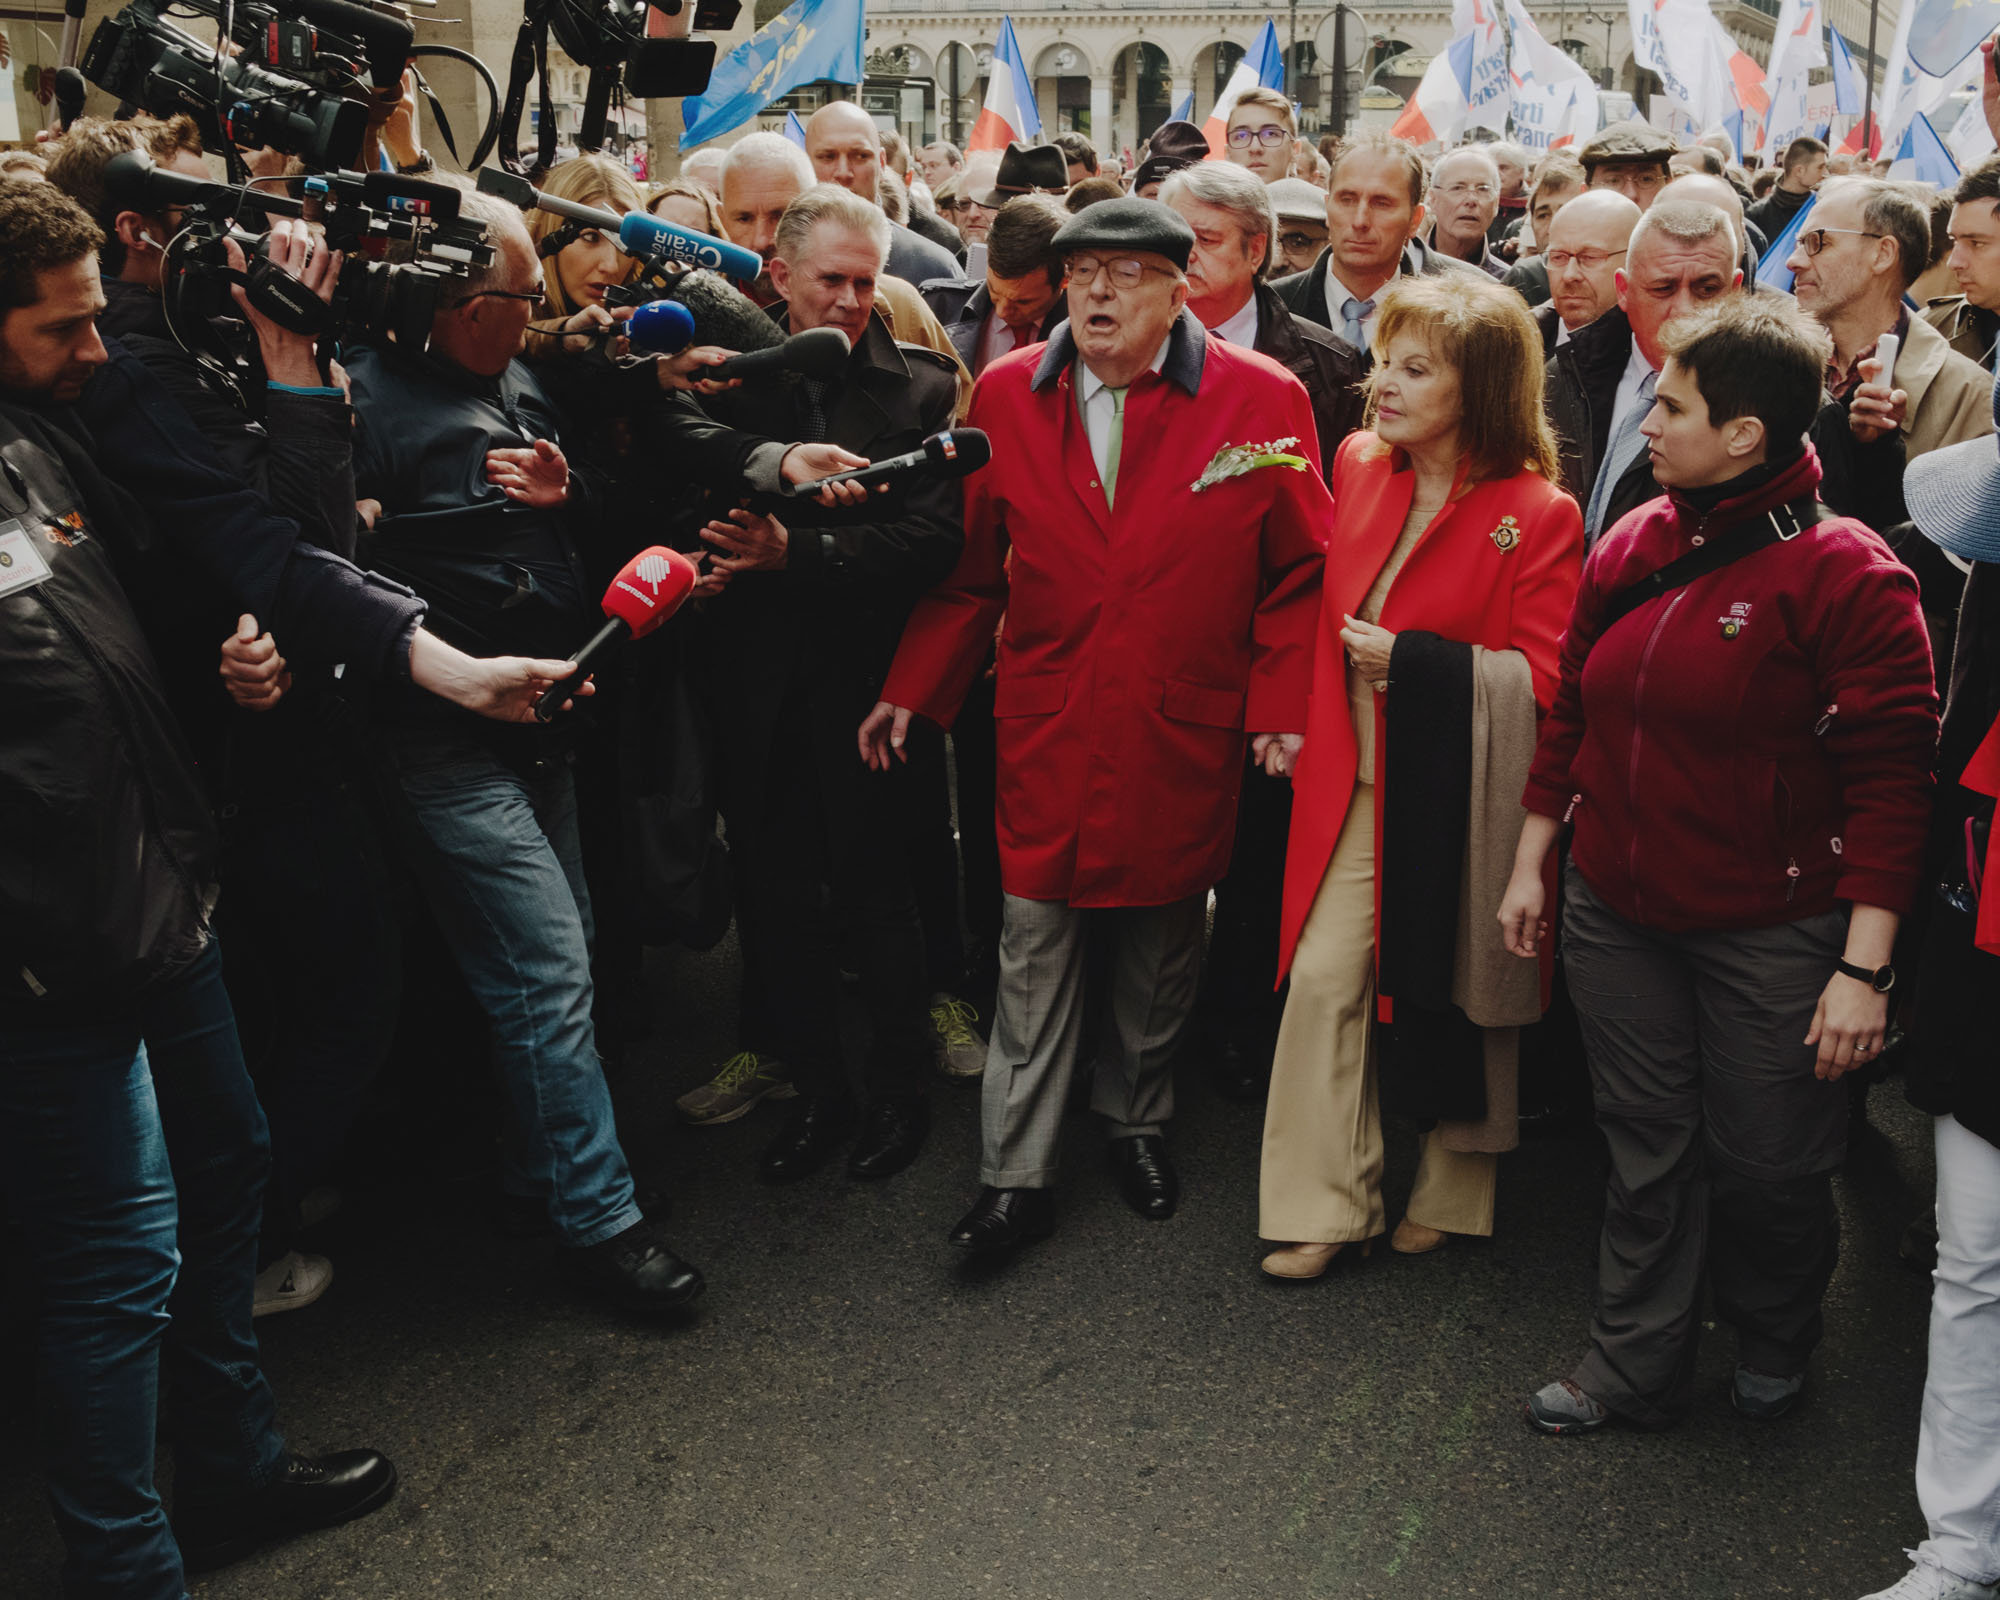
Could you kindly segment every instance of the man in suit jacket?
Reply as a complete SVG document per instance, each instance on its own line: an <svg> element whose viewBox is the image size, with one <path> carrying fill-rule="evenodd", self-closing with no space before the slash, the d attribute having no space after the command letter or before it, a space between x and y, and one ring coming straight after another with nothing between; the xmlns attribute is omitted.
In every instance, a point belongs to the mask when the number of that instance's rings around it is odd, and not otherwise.
<svg viewBox="0 0 2000 1600"><path fill-rule="evenodd" d="M976 284L957 278L933 280L921 286L925 302L944 325L962 364L977 378L991 362L1017 348L1045 340L1068 313L1063 297L1064 264L1051 242L1070 215L1061 202L1047 195L1022 195L1009 200L997 212L989 233L985 282Z"/></svg>
<svg viewBox="0 0 2000 1600"><path fill-rule="evenodd" d="M1276 221L1271 189L1246 168L1206 161L1171 174L1161 186L1161 199L1188 222L1196 241L1189 260L1189 309L1213 337L1249 347L1282 365L1303 383L1312 406L1322 466L1329 471L1340 443L1362 425L1365 408L1361 354L1326 329L1287 310L1262 277L1270 262ZM1205 973L1205 1003L1215 1035L1209 1066L1217 1090L1229 1098L1248 1101L1264 1094L1284 998L1276 991L1279 922L1292 799L1290 778L1265 774L1253 760L1244 776L1229 871L1215 889L1216 903Z"/></svg>
<svg viewBox="0 0 2000 1600"><path fill-rule="evenodd" d="M1395 275L1477 270L1439 255L1416 237L1427 216L1423 202L1427 174L1422 156L1411 142L1366 130L1340 146L1330 181L1326 205L1328 246L1309 271L1279 280L1272 286L1287 309L1338 334L1368 362L1377 295Z"/></svg>
<svg viewBox="0 0 2000 1600"><path fill-rule="evenodd" d="M771 1180L798 1179L819 1167L854 1130L857 1108L842 1061L839 1021L842 956L858 965L871 1034L861 1135L847 1163L854 1177L884 1178L914 1159L929 1124L924 1088L932 1059L925 949L902 838L902 784L870 783L854 753L853 728L875 702L910 606L953 567L963 544L959 482L921 474L876 495L850 493L836 506L799 498L777 505L783 450L752 451L745 476L762 499L726 510L702 531L723 589L705 609L705 702L715 717L720 804L729 830L746 982L756 987L762 1036L743 1045L786 1062L799 1094L761 1166ZM701 402L718 421L770 439L831 442L860 459L904 454L952 423L956 391L952 358L894 340L872 306L888 245L888 219L862 198L822 185L796 198L780 223L770 271L789 331L838 327L854 347L839 379L752 383Z"/></svg>
<svg viewBox="0 0 2000 1600"><path fill-rule="evenodd" d="M806 125L806 151L819 181L843 187L871 204L878 204L883 172L880 132L869 113L852 101L833 101L814 112ZM957 263L953 253L901 224L889 220L890 238L887 272L914 286L934 278L957 275Z"/></svg>
<svg viewBox="0 0 2000 1600"><path fill-rule="evenodd" d="M893 768L915 712L948 726L1005 617L997 671L998 814L1005 906L996 1015L984 1086L982 1195L951 1235L961 1249L1002 1250L1050 1233L1061 1118L1083 1041L1083 991L1090 932L1106 934L1116 1048L1100 1050L1092 1103L1108 1125L1109 1154L1129 1204L1152 1221L1174 1213L1179 1186L1161 1137L1173 1110L1172 1060L1194 1003L1208 890L1227 868L1247 735L1277 771L1286 771L1302 722L1330 501L1320 478L1312 414L1303 388L1267 358L1210 337L1185 309L1191 229L1158 202L1118 198L1085 208L1056 237L1068 260L1069 319L1047 344L1000 358L979 381L972 419L993 438L993 465L967 480L967 548L956 570L913 611L881 700L859 731L871 767ZM1251 466L1239 447L1291 436L1302 465Z"/></svg>

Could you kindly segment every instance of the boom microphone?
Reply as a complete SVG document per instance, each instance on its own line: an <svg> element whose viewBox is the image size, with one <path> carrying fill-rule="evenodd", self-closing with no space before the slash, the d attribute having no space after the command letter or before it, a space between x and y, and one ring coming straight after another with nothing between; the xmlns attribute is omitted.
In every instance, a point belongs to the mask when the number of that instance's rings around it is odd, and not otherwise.
<svg viewBox="0 0 2000 1600"><path fill-rule="evenodd" d="M752 352L780 345L784 340L783 330L760 308L719 274L700 270L683 273L672 283L671 298L691 312L695 323L694 343L712 345L738 352Z"/></svg>
<svg viewBox="0 0 2000 1600"><path fill-rule="evenodd" d="M782 489L783 496L793 498L811 497L830 484L855 483L873 488L887 484L906 475L921 473L955 478L967 476L985 466L991 459L991 443L985 431L969 428L958 428L928 437L920 449L904 455L875 462L865 468L821 478Z"/></svg>
<svg viewBox="0 0 2000 1600"><path fill-rule="evenodd" d="M825 380L839 376L852 349L847 335L839 329L824 327L793 334L778 345L732 357L701 373L702 377L721 381L752 378L778 372L789 372Z"/></svg>
<svg viewBox="0 0 2000 1600"><path fill-rule="evenodd" d="M547 723L588 677L597 657L620 638L640 639L663 624L689 596L699 575L694 562L686 554L658 545L641 551L625 564L606 591L601 605L608 621L573 657L577 671L545 692L534 708L538 720Z"/></svg>

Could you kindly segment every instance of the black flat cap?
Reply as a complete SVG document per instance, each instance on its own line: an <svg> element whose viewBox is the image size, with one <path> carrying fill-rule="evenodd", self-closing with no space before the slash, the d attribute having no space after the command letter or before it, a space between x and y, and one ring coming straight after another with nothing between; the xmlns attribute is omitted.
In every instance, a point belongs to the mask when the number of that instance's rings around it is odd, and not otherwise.
<svg viewBox="0 0 2000 1600"><path fill-rule="evenodd" d="M1579 159L1587 174L1593 172L1600 165L1610 163L1633 163L1667 165L1679 147L1671 137L1648 126L1627 121L1603 132L1587 142L1579 153Z"/></svg>
<svg viewBox="0 0 2000 1600"><path fill-rule="evenodd" d="M1127 197L1102 201L1084 209L1059 229L1051 242L1055 251L1066 254L1084 249L1159 253L1184 271L1195 239L1192 230L1177 212L1157 201Z"/></svg>
<svg viewBox="0 0 2000 1600"><path fill-rule="evenodd" d="M1053 145L1033 146L1017 141L1010 143L1002 158L992 189L974 199L982 206L997 209L1016 196L1042 190L1052 190L1059 194L1069 188L1067 162L1061 148Z"/></svg>
<svg viewBox="0 0 2000 1600"><path fill-rule="evenodd" d="M1147 184L1158 181L1173 172L1207 159L1211 154L1205 136L1199 127L1184 121L1167 121L1154 131L1148 142L1148 156L1135 171L1132 187L1135 192Z"/></svg>

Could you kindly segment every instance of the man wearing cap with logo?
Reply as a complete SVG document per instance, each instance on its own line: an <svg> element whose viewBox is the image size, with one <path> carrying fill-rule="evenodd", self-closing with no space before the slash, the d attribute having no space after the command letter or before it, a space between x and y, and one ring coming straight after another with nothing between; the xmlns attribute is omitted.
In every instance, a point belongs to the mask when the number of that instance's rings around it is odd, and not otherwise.
<svg viewBox="0 0 2000 1600"><path fill-rule="evenodd" d="M1267 358L1208 336L1186 308L1192 230L1164 205L1124 198L1087 207L1056 235L1067 261L1069 319L1046 344L1000 358L980 379L971 420L992 436L994 464L966 482L966 550L953 574L912 612L879 703L859 731L862 758L879 771L897 761L913 713L949 726L1001 621L995 712L998 729L998 821L1005 903L995 1021L984 1084L982 1194L950 1236L968 1251L1001 1251L1051 1233L1060 1118L1083 1042L1085 950L1091 923L1106 937L1117 1048L1100 1052L1091 1105L1106 1120L1110 1159L1128 1203L1151 1221L1173 1214L1179 1185L1161 1138L1173 1110L1171 1063L1195 998L1207 891L1227 868L1246 738L1271 773L1287 773L1300 748L1330 501L1320 477L1313 415L1304 388Z"/></svg>

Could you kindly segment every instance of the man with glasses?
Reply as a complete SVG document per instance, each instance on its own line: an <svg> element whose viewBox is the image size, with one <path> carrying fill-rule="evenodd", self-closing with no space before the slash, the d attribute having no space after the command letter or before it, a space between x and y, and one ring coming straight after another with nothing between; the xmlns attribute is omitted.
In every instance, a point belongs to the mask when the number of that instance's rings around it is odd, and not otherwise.
<svg viewBox="0 0 2000 1600"><path fill-rule="evenodd" d="M1325 221L1326 191L1301 178L1286 178L1267 187L1277 221L1276 252L1268 275L1275 277L1309 271L1326 245L1328 233Z"/></svg>
<svg viewBox="0 0 2000 1600"><path fill-rule="evenodd" d="M1839 514L1858 518L1883 532L1909 520L1901 490L1905 462L1935 449L1991 433L1992 376L1950 347L1941 334L1905 307L1904 292L1928 262L1930 235L1928 210L1902 187L1876 179L1828 179L1788 261L1797 301L1833 338L1833 354L1824 381L1829 400L1810 434L1824 469L1820 497ZM1876 357L1880 339L1893 333L1900 343L1893 373L1882 371Z"/></svg>
<svg viewBox="0 0 2000 1600"><path fill-rule="evenodd" d="M1627 243L1642 214L1634 202L1612 189L1580 193L1559 210L1550 223L1545 261L1550 289L1550 303L1536 311L1549 354L1617 304L1616 276L1627 258Z"/></svg>
<svg viewBox="0 0 2000 1600"><path fill-rule="evenodd" d="M1499 208L1501 178L1497 164L1483 149L1473 146L1456 149L1439 158L1433 169L1428 202L1432 218L1431 246L1441 257L1480 269L1496 278L1504 278L1508 268L1492 251L1487 235Z"/></svg>
<svg viewBox="0 0 2000 1600"><path fill-rule="evenodd" d="M1173 1215L1179 1184L1161 1138L1173 1110L1172 1061L1196 996L1207 891L1227 868L1246 741L1275 776L1298 754L1330 501L1320 477L1314 418L1304 388L1265 359L1208 335L1186 307L1193 230L1163 204L1119 198L1085 208L1055 236L1067 259L1069 318L1047 343L1000 358L979 380L971 419L992 437L993 465L966 480L966 550L953 574L913 611L878 704L859 730L863 758L878 771L900 759L912 713L949 726L1005 616L997 657L998 823L1005 902L995 1023L984 1081L982 1194L950 1235L966 1251L1001 1252L1052 1232L1060 1123L1083 1041L1086 950L1094 930L1106 945L1116 1048L1100 1050L1091 1103L1107 1125L1109 1159L1128 1203L1150 1221Z"/></svg>
<svg viewBox="0 0 2000 1600"><path fill-rule="evenodd" d="M1292 145L1296 132L1291 105L1285 96L1274 90L1258 87L1245 92L1232 108L1227 124L1224 153L1227 160L1248 170L1268 186L1288 177L1292 160Z"/></svg>

